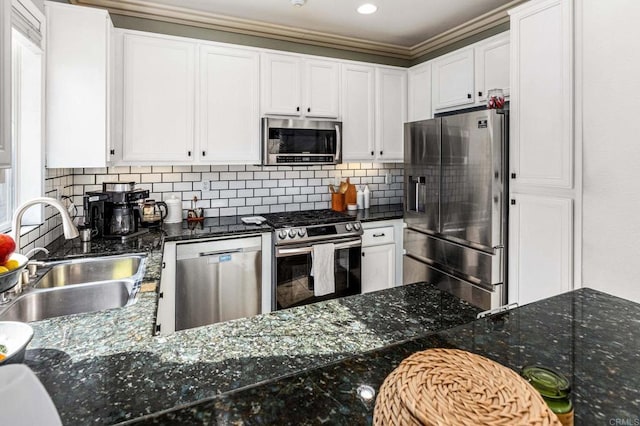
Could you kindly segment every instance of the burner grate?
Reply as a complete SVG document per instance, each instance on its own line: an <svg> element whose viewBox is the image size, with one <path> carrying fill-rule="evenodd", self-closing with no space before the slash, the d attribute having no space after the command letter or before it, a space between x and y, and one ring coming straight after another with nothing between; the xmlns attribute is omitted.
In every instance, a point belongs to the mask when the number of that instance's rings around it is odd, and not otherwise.
<svg viewBox="0 0 640 426"><path fill-rule="evenodd" d="M335 211L328 209L322 210L312 210L292 212L287 212L267 214L263 214L266 220L267 224L275 228L294 227L306 226L354 221L356 218L345 213Z"/></svg>

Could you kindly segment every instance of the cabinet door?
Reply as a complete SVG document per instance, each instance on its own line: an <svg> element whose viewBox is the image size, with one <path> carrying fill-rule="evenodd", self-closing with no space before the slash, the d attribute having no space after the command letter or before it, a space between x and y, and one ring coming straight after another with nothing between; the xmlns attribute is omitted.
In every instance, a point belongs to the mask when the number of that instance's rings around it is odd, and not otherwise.
<svg viewBox="0 0 640 426"><path fill-rule="evenodd" d="M303 114L309 117L338 118L340 114L339 107L339 64L336 62L325 61L307 60L304 65L304 76L305 96L304 109Z"/></svg>
<svg viewBox="0 0 640 426"><path fill-rule="evenodd" d="M476 45L475 50L476 101L479 103L486 103L488 90L495 89L502 89L505 96L509 96L510 92L510 87L509 83L510 79L509 73L510 51L510 45L509 32L505 32Z"/></svg>
<svg viewBox="0 0 640 426"><path fill-rule="evenodd" d="M395 284L395 243L389 244L362 248L361 278L362 286L362 293L366 293L393 287Z"/></svg>
<svg viewBox="0 0 640 426"><path fill-rule="evenodd" d="M106 167L109 156L108 152L110 140L110 86L109 82L111 61L110 52L112 32L112 26L108 13L103 10L47 2L46 9L47 13L46 98L46 166L51 168L74 167Z"/></svg>
<svg viewBox="0 0 640 426"><path fill-rule="evenodd" d="M198 155L201 161L215 163L256 163L260 161L260 138L259 93L259 53L247 50L202 46L200 50L199 101L199 146Z"/></svg>
<svg viewBox="0 0 640 426"><path fill-rule="evenodd" d="M533 7L522 8L511 16L511 71L510 162L511 174L516 176L512 186L522 185L570 189L572 185L573 165L572 127L573 123L572 104L573 94L572 71L572 35L570 1L557 1L532 3Z"/></svg>
<svg viewBox="0 0 640 426"><path fill-rule="evenodd" d="M433 104L435 110L440 109L475 103L474 94L474 52L472 48L467 49L463 49L436 59L432 63L432 84Z"/></svg>
<svg viewBox="0 0 640 426"><path fill-rule="evenodd" d="M263 110L263 114L288 115L292 115L297 116L302 114L301 89L301 62L298 57L289 55L271 54L263 54L262 59L262 88Z"/></svg>
<svg viewBox="0 0 640 426"><path fill-rule="evenodd" d="M413 67L408 70L408 122L430 119L433 118L432 109L431 82L431 63L427 62Z"/></svg>
<svg viewBox="0 0 640 426"><path fill-rule="evenodd" d="M406 120L407 96L407 74L406 70L382 68L377 68L376 77L377 87L376 106L376 158L380 161L402 161L404 141L403 134L403 127Z"/></svg>
<svg viewBox="0 0 640 426"><path fill-rule="evenodd" d="M11 60L11 4L7 0L0 3L0 105L0 168L5 167L10 167L12 163L11 124ZM0 172L4 178L4 172Z"/></svg>
<svg viewBox="0 0 640 426"><path fill-rule="evenodd" d="M374 148L375 84L375 68L367 66L348 64L342 64L342 101L343 161L372 161L375 155Z"/></svg>
<svg viewBox="0 0 640 426"><path fill-rule="evenodd" d="M193 158L195 93L194 87L195 73L195 44L158 37L124 34L124 69L123 160L138 162L163 161L188 161Z"/></svg>
<svg viewBox="0 0 640 426"><path fill-rule="evenodd" d="M525 304L571 290L572 286L572 199L520 194L512 194L509 222L509 302Z"/></svg>

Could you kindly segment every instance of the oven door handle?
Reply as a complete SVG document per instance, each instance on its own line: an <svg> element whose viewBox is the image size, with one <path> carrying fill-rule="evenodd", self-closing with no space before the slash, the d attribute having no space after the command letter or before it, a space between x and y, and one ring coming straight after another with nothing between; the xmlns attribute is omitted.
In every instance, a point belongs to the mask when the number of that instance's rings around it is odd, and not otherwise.
<svg viewBox="0 0 640 426"><path fill-rule="evenodd" d="M313 252L313 246L312 245L303 247L295 248L276 248L276 257L282 257L298 255L305 254L309 254ZM361 238L342 243L335 244L335 250L339 250L361 246Z"/></svg>

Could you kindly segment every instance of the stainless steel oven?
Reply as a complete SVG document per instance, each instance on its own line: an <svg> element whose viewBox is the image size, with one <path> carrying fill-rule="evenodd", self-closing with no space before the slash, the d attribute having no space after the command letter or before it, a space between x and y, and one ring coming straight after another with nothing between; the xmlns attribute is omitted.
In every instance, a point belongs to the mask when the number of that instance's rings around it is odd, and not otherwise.
<svg viewBox="0 0 640 426"><path fill-rule="evenodd" d="M301 165L324 164L336 164L341 163L342 142L341 135L342 123L337 121L326 121L272 118L262 118L262 147L263 165Z"/></svg>
<svg viewBox="0 0 640 426"><path fill-rule="evenodd" d="M264 215L268 223L273 227L273 243L272 310L278 310L361 293L361 260L362 230L360 222L347 215L329 210L298 211ZM314 245L333 243L333 266L329 257L318 262L313 273ZM326 295L327 276L331 277L333 273L333 280ZM332 268L318 271L319 264L326 268ZM331 248L325 246L324 249L331 253ZM317 286L318 279L323 281ZM324 280L318 277L324 274Z"/></svg>
<svg viewBox="0 0 640 426"><path fill-rule="evenodd" d="M309 243L298 245L275 247L275 285L274 310L309 304L320 301L361 293L361 237L351 239L323 241L335 243L334 264L335 292L324 296L314 296L314 278L311 274L313 246Z"/></svg>

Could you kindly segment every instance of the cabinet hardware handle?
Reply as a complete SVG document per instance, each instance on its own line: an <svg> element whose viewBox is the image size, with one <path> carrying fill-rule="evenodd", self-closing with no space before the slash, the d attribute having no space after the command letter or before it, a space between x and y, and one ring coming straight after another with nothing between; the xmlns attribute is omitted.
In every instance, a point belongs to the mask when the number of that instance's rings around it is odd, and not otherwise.
<svg viewBox="0 0 640 426"><path fill-rule="evenodd" d="M516 200L515 199L511 199L511 205L515 205L516 204Z"/></svg>
<svg viewBox="0 0 640 426"><path fill-rule="evenodd" d="M469 94L467 94L467 98L470 99L472 98L472 96L469 92Z"/></svg>
<svg viewBox="0 0 640 426"><path fill-rule="evenodd" d="M110 151L110 155L115 155L115 149L111 149Z"/></svg>
<svg viewBox="0 0 640 426"><path fill-rule="evenodd" d="M191 151L188 151L188 155L190 158L191 154Z"/></svg>
<svg viewBox="0 0 640 426"><path fill-rule="evenodd" d="M479 97L483 96L482 95L482 91L479 91L478 94Z"/></svg>
<svg viewBox="0 0 640 426"><path fill-rule="evenodd" d="M202 151L202 155L203 157L206 156L206 151Z"/></svg>
<svg viewBox="0 0 640 426"><path fill-rule="evenodd" d="M297 113L298 112L300 111L300 107L298 106L296 109Z"/></svg>
<svg viewBox="0 0 640 426"><path fill-rule="evenodd" d="M380 153L381 157L383 155L383 151L381 149Z"/></svg>
<svg viewBox="0 0 640 426"><path fill-rule="evenodd" d="M511 173L511 178L514 179L516 178L516 173Z"/></svg>
<svg viewBox="0 0 640 426"><path fill-rule="evenodd" d="M373 150L372 152L371 150L371 155L374 156L375 155Z"/></svg>
<svg viewBox="0 0 640 426"><path fill-rule="evenodd" d="M376 234L373 234L373 237L384 237L385 235L385 233L380 233Z"/></svg>
<svg viewBox="0 0 640 426"><path fill-rule="evenodd" d="M311 107L307 108L307 112L310 112L310 108Z"/></svg>
<svg viewBox="0 0 640 426"><path fill-rule="evenodd" d="M365 253L363 251L362 253L362 257L365 257Z"/></svg>

